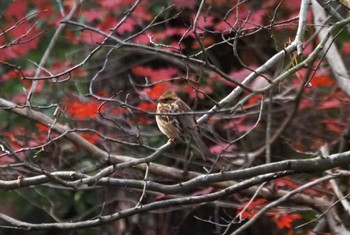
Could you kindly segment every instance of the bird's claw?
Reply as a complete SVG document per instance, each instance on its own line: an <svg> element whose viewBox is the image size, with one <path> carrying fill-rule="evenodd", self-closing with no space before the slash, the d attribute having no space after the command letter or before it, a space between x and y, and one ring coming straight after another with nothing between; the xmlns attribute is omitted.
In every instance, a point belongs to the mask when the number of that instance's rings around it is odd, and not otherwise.
<svg viewBox="0 0 350 235"><path fill-rule="evenodd" d="M172 144L176 144L176 142L174 138L169 138L168 141L168 143Z"/></svg>

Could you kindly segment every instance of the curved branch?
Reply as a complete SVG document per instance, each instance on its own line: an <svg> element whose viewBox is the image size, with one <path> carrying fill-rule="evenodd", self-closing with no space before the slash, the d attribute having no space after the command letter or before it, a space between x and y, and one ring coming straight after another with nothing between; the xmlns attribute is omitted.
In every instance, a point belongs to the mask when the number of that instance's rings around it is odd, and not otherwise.
<svg viewBox="0 0 350 235"><path fill-rule="evenodd" d="M284 176L286 172L274 174L268 174L263 176L255 177L231 186L223 190L205 195L195 196L190 196L172 199L167 199L162 201L158 201L152 202L148 204L137 207L130 208L122 211L117 212L113 214L99 217L98 218L85 221L77 222L49 223L34 224L21 221L0 213L0 220L1 220L13 226L15 226L19 229L32 230L41 230L54 228L59 229L76 229L90 227L100 225L133 215L145 212L162 208L166 208L181 205L186 205L197 204L217 200L232 194L232 193L240 191L244 189L263 182L274 179L275 177L279 177Z"/></svg>

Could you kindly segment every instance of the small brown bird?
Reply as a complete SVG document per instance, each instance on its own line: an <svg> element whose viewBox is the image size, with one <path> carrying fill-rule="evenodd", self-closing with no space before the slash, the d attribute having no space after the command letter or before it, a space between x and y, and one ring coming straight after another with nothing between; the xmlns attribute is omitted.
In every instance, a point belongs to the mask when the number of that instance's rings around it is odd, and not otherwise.
<svg viewBox="0 0 350 235"><path fill-rule="evenodd" d="M191 108L172 91L167 91L162 94L158 100L157 109L157 113L164 113L165 115L156 115L156 121L159 128L162 133L172 140L179 140L187 144L190 143L194 143L197 150L205 160L209 156L213 155L205 144L200 136L197 123L192 115L167 115L165 114L192 112Z"/></svg>

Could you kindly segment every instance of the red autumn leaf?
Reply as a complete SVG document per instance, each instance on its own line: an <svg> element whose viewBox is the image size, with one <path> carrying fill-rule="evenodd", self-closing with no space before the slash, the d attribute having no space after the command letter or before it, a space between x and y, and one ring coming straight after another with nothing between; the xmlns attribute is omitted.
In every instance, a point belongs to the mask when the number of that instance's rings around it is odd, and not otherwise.
<svg viewBox="0 0 350 235"><path fill-rule="evenodd" d="M146 111L154 111L156 108L156 104L143 102L138 105L138 109Z"/></svg>
<svg viewBox="0 0 350 235"><path fill-rule="evenodd" d="M2 81L3 82L12 78L20 78L22 77L21 73L17 70L13 69L15 70L11 70L3 74L0 79L1 79L0 81Z"/></svg>
<svg viewBox="0 0 350 235"><path fill-rule="evenodd" d="M136 20L132 18L128 18L124 23L123 21L123 25L122 23L117 30L118 33L123 34L124 34L128 32L133 32L138 24Z"/></svg>
<svg viewBox="0 0 350 235"><path fill-rule="evenodd" d="M152 74L153 76L154 70L152 68L144 66L136 66L131 69L134 74L140 76L150 76Z"/></svg>
<svg viewBox="0 0 350 235"><path fill-rule="evenodd" d="M175 68L166 68L162 69L156 69L154 75L151 80L154 82L159 81L161 80L170 78L174 76L178 73L178 70Z"/></svg>
<svg viewBox="0 0 350 235"><path fill-rule="evenodd" d="M148 12L148 8L147 3L148 5L147 1L142 1L139 6L141 7L137 7L133 12L134 19L146 21L151 21L149 20L153 19L153 13Z"/></svg>
<svg viewBox="0 0 350 235"><path fill-rule="evenodd" d="M133 42L140 44L146 44L144 45L150 44L150 42L149 35L153 35L155 34L151 31L149 30L144 33L139 35L132 39Z"/></svg>
<svg viewBox="0 0 350 235"><path fill-rule="evenodd" d="M202 100L206 98L207 97L203 94L212 94L213 90L212 87L208 86L206 86L200 87L199 92L195 92L194 88L191 86L185 86L184 91L188 94L190 99L194 99L198 97L198 98ZM193 86L196 87L196 86L197 85Z"/></svg>
<svg viewBox="0 0 350 235"><path fill-rule="evenodd" d="M330 131L340 134L342 134L346 128L347 126L347 124L339 120L331 119L326 119L322 121L326 126L326 128Z"/></svg>
<svg viewBox="0 0 350 235"><path fill-rule="evenodd" d="M13 150L17 150L21 148L24 144L18 137L18 132L25 133L25 131L23 127L16 127L10 132L6 132L4 135L7 139ZM20 153L20 156L24 156L23 153Z"/></svg>
<svg viewBox="0 0 350 235"><path fill-rule="evenodd" d="M150 119L151 118L146 118L143 116L138 116L140 117L135 117L135 119L130 121L131 124L135 124L136 126L136 124L145 125L153 124L154 120Z"/></svg>
<svg viewBox="0 0 350 235"><path fill-rule="evenodd" d="M275 187L278 189L289 187L293 189L299 188L299 184L294 183L291 179L285 178L280 178L275 180ZM310 195L315 196L319 194L315 191L316 190L311 189L307 189L303 192L305 192Z"/></svg>
<svg viewBox="0 0 350 235"><path fill-rule="evenodd" d="M285 214L280 212L276 212L271 216L273 220L276 224L279 229L288 228L286 229L291 229L292 225L292 224L294 221L303 218L298 214L294 214L296 213L290 214Z"/></svg>
<svg viewBox="0 0 350 235"><path fill-rule="evenodd" d="M255 95L249 99L247 103L248 105L252 105L262 101L262 96L260 95Z"/></svg>
<svg viewBox="0 0 350 235"><path fill-rule="evenodd" d="M14 20L16 21L24 17L26 14L28 6L28 1L26 0L15 0L17 1L12 1L5 11L4 15L7 19L8 20Z"/></svg>
<svg viewBox="0 0 350 235"><path fill-rule="evenodd" d="M47 68L51 73L52 74L57 74L67 70L68 69L74 66L74 62L70 61L71 60L67 60L63 62L61 61L56 61L52 64L51 68ZM87 72L82 68L78 68L74 70L73 70L70 75L74 78L79 77L83 77L87 75ZM49 75L51 74L47 74L45 75Z"/></svg>
<svg viewBox="0 0 350 235"><path fill-rule="evenodd" d="M285 8L290 10L291 11L295 12L299 10L300 6L300 4L301 0L294 0L292 1L283 1L281 2Z"/></svg>
<svg viewBox="0 0 350 235"><path fill-rule="evenodd" d="M252 130L252 128L255 126L252 124L247 124L246 125L245 120L246 122L245 117L240 117L242 118L235 119L229 122L229 123L225 125L225 128L233 129L238 133L246 132Z"/></svg>
<svg viewBox="0 0 350 235"><path fill-rule="evenodd" d="M320 110L324 109L327 109L340 108L342 103L338 100L334 99L331 100L322 102L320 106L318 107L316 108Z"/></svg>
<svg viewBox="0 0 350 235"><path fill-rule="evenodd" d="M234 80L240 83L257 67L255 66L251 66L250 69L243 68L238 70L231 71L229 74L230 78L231 76L232 80ZM220 81L221 81L230 86L234 87L238 86L237 85L225 79L221 78L220 77Z"/></svg>
<svg viewBox="0 0 350 235"><path fill-rule="evenodd" d="M72 101L71 99L67 100L64 102L66 106L67 107L66 112L72 116L78 119L95 118L99 111L99 109L98 109L100 105L97 101L84 102L76 100Z"/></svg>
<svg viewBox="0 0 350 235"><path fill-rule="evenodd" d="M198 17L197 26L197 33L201 33L205 32L205 28L207 28L213 26L215 21L214 17L207 15L201 15ZM191 18L194 19L195 19L196 15L194 13Z"/></svg>
<svg viewBox="0 0 350 235"><path fill-rule="evenodd" d="M343 43L342 48L341 47L342 52L346 54L350 54L350 41Z"/></svg>
<svg viewBox="0 0 350 235"><path fill-rule="evenodd" d="M287 186L293 189L295 189L299 187L299 185L298 185L290 180L291 179L284 178L280 178L275 180L275 185L277 188L278 189L283 188Z"/></svg>
<svg viewBox="0 0 350 235"><path fill-rule="evenodd" d="M241 213L242 220L243 219L250 219L254 217L256 215L258 211L257 210L254 210L250 211L245 211Z"/></svg>
<svg viewBox="0 0 350 235"><path fill-rule="evenodd" d="M257 199L251 202L250 203L248 207L249 209L250 207L250 209L255 207L258 206L264 205L267 201L268 200L261 198L263 199Z"/></svg>
<svg viewBox="0 0 350 235"><path fill-rule="evenodd" d="M86 19L86 22L90 23L91 22L95 20L98 20L104 17L104 12L101 12L102 9L98 10L94 9L90 9L83 11L80 15Z"/></svg>
<svg viewBox="0 0 350 235"><path fill-rule="evenodd" d="M310 82L312 86L317 86L315 87L322 86L331 86L335 84L335 82L328 76L314 76L311 80Z"/></svg>
<svg viewBox="0 0 350 235"><path fill-rule="evenodd" d="M301 100L299 106L300 109L303 110L301 109L313 108L315 104L314 103L313 101L307 98L305 98Z"/></svg>
<svg viewBox="0 0 350 235"><path fill-rule="evenodd" d="M40 145L41 145L47 141L47 132L43 132L37 133L33 132L27 128L26 128L22 126L16 126L10 131L12 132L6 132L5 135L14 150L18 150L22 148L29 147L36 147ZM23 152L19 155L22 156Z"/></svg>
<svg viewBox="0 0 350 235"><path fill-rule="evenodd" d="M246 209L246 205L243 205L237 208L237 214L241 214L241 216L244 220L245 219L253 218L257 212L258 212L260 207L266 204L267 200L265 199L257 199L251 202L250 203ZM245 209L245 211L242 210Z"/></svg>
<svg viewBox="0 0 350 235"><path fill-rule="evenodd" d="M48 127L40 123L36 123L37 129L38 127L39 132L46 132L46 134L49 129Z"/></svg>
<svg viewBox="0 0 350 235"><path fill-rule="evenodd" d="M111 114L118 115L128 112L127 111L125 108L116 107L118 108L113 108L110 112Z"/></svg>
<svg viewBox="0 0 350 235"><path fill-rule="evenodd" d="M210 147L210 151L213 153L219 154L223 152L224 151L229 152L235 150L237 150L237 145L233 144L230 144L229 146L226 144L217 144L219 145L214 145Z"/></svg>
<svg viewBox="0 0 350 235"><path fill-rule="evenodd" d="M258 9L260 10L252 11L251 10L251 14L248 21L247 25L244 26L248 27L254 27L263 25L263 20L266 13L264 9Z"/></svg>
<svg viewBox="0 0 350 235"><path fill-rule="evenodd" d="M31 39L36 37L34 36L39 33L32 23L27 21L24 21L24 22L20 24L15 26L7 35L11 37L11 39L18 43L24 43L19 45L23 45L30 46L30 49L34 48L36 48L32 46L37 44L37 42L33 43L34 39L33 40Z"/></svg>
<svg viewBox="0 0 350 235"><path fill-rule="evenodd" d="M15 103L19 105L20 104L25 104L27 101L27 97L25 93L17 93L13 95L12 100Z"/></svg>
<svg viewBox="0 0 350 235"><path fill-rule="evenodd" d="M4 41L4 38L0 37L0 46L2 46L6 43L12 43L12 45L4 48L0 49L0 60L6 61L7 60L22 57L32 50L37 48L40 38L38 35L39 31L35 28L33 26L30 22L24 21L23 23L18 25L11 30L7 34L8 37L6 41ZM12 27L12 25L8 25L6 28Z"/></svg>
<svg viewBox="0 0 350 235"><path fill-rule="evenodd" d="M85 30L80 34L79 41L89 44L97 44L102 42L105 38L105 37L97 33Z"/></svg>
<svg viewBox="0 0 350 235"><path fill-rule="evenodd" d="M3 74L2 78L0 81L5 81L11 79L19 79L25 89L27 89L27 90L31 88L32 82L31 80L22 79L23 74L26 77L33 77L35 73L36 69L34 68L30 69L21 70L21 72L20 72L17 70L16 69L8 71L7 73ZM35 90L36 92L41 91L43 87L45 82L43 80L39 80Z"/></svg>
<svg viewBox="0 0 350 235"><path fill-rule="evenodd" d="M57 15L60 17L56 17L53 12L53 8L52 3L48 2L50 1L35 0L30 1L37 7L38 11L38 18L44 20L49 23L52 23L61 19L61 15ZM50 20L47 19L52 19L52 21Z"/></svg>
<svg viewBox="0 0 350 235"><path fill-rule="evenodd" d="M171 68L155 69L144 66L137 66L132 68L132 72L136 75L140 76L147 77L152 81L150 82L156 82L161 81L165 79L168 79L174 76L178 73L178 70L175 68L169 67Z"/></svg>
<svg viewBox="0 0 350 235"><path fill-rule="evenodd" d="M101 43L106 37L96 32L88 31L89 30L84 30L80 35L80 41L83 42L90 44L92 44ZM106 33L110 33L110 30L115 27L118 23L118 22L115 18L111 16L108 16L104 18L104 20L96 27L100 30Z"/></svg>
<svg viewBox="0 0 350 235"><path fill-rule="evenodd" d="M70 31L67 31L65 34L65 36L67 40L68 41L73 44L75 45L79 44L82 40L81 39L82 37L80 33L79 34L75 32L74 33Z"/></svg>
<svg viewBox="0 0 350 235"><path fill-rule="evenodd" d="M168 90L167 86L164 84L158 84L154 86L153 87L148 89L144 89L144 90L152 100L156 100L167 90Z"/></svg>

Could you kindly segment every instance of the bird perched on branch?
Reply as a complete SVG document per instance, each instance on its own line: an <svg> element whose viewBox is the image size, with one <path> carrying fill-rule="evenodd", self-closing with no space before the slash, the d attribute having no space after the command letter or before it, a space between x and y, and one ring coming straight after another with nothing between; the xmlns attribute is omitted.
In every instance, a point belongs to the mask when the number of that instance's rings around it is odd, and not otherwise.
<svg viewBox="0 0 350 235"><path fill-rule="evenodd" d="M187 112L193 112L189 106L172 91L167 91L159 97L157 107L157 113L163 114L165 115L156 115L156 121L158 126L161 132L165 135L172 141L179 140L184 143L194 145L196 149L204 159L209 158L212 154L206 145L203 141L200 135L198 125L195 120L193 115L185 114ZM178 115L171 115L176 114Z"/></svg>

